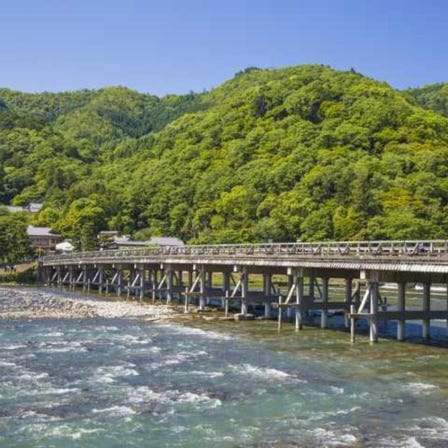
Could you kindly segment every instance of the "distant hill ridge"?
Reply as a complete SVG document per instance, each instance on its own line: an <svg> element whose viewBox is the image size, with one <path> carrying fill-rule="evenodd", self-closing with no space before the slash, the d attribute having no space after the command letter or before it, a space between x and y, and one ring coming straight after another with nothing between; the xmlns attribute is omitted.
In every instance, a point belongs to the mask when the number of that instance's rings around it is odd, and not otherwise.
<svg viewBox="0 0 448 448"><path fill-rule="evenodd" d="M448 153L447 84L400 91L354 72L337 71L325 66L310 65L273 70L250 68L209 92L159 98L121 87L73 92L30 94L0 88L0 201L8 205L43 201L45 206L35 219L36 224L52 226L65 236L76 238L83 247L93 247L97 230L111 228L145 238L154 235L173 235L192 242L226 242L309 239L348 239L445 237L448 229Z"/></svg>

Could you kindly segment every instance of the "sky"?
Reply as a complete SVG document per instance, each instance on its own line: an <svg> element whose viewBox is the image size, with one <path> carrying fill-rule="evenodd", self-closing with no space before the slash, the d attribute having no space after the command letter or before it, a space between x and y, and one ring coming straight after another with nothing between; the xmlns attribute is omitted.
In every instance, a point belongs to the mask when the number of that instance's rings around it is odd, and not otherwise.
<svg viewBox="0 0 448 448"><path fill-rule="evenodd" d="M178 94L208 90L233 77L235 73L247 67L274 68L313 63L324 64L342 70L353 68L364 75L386 82L397 88L415 87L431 83L448 81L448 0L177 0L0 0L0 86L28 92L75 90L120 85L156 95Z"/></svg>

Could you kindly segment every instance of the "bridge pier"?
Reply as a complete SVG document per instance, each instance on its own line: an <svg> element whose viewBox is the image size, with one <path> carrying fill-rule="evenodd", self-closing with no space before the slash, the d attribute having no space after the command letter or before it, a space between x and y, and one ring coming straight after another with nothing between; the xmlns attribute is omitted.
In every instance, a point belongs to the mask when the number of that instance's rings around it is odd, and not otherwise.
<svg viewBox="0 0 448 448"><path fill-rule="evenodd" d="M206 276L205 270L205 266L201 265L199 269L198 275L200 276L199 283L199 293L200 291L199 300L199 310L204 310L205 308L205 294L204 296L206 283L205 274Z"/></svg>
<svg viewBox="0 0 448 448"><path fill-rule="evenodd" d="M328 311L327 304L328 306L329 278L327 277L323 277L322 280L322 300L323 306L321 312L321 328L323 329L327 328Z"/></svg>
<svg viewBox="0 0 448 448"><path fill-rule="evenodd" d="M350 311L351 304L352 300L352 278L345 278L345 297L344 322L345 328L349 328L350 324L350 318L349 320L348 314Z"/></svg>
<svg viewBox="0 0 448 448"><path fill-rule="evenodd" d="M303 310L304 288L304 281L302 273L297 273L295 278L296 290L296 299L295 322L295 327L296 331L303 329Z"/></svg>
<svg viewBox="0 0 448 448"><path fill-rule="evenodd" d="M241 314L243 315L247 315L248 313L248 302L247 304L248 296L248 289L249 271L247 266L243 266L242 268L241 275L240 280L241 278Z"/></svg>
<svg viewBox="0 0 448 448"><path fill-rule="evenodd" d="M122 292L123 284L123 272L121 266L118 266L117 269L116 273L117 279L117 283L116 292L117 296L121 296Z"/></svg>
<svg viewBox="0 0 448 448"><path fill-rule="evenodd" d="M430 292L431 283L426 281L423 285L423 304L422 309L423 313L422 326L422 337L425 341L430 339Z"/></svg>
<svg viewBox="0 0 448 448"><path fill-rule="evenodd" d="M378 297L378 281L371 281L369 285L370 289L370 332L369 330L370 336L370 342L377 342L378 340Z"/></svg>
<svg viewBox="0 0 448 448"><path fill-rule="evenodd" d="M166 291L166 301L167 305L172 303L173 297L173 271L171 267L167 267L169 268L165 270L167 288Z"/></svg>
<svg viewBox="0 0 448 448"><path fill-rule="evenodd" d="M265 301L264 302L264 317L268 320L271 316L271 305L270 301L269 296L271 296L272 288L272 274L267 273L263 273L263 292L266 297L267 297Z"/></svg>
<svg viewBox="0 0 448 448"><path fill-rule="evenodd" d="M397 309L400 314L399 320L398 318L397 323L397 341L401 341L405 340L406 336L406 321L404 316L406 307L405 303L406 299L406 282L398 282L398 298Z"/></svg>

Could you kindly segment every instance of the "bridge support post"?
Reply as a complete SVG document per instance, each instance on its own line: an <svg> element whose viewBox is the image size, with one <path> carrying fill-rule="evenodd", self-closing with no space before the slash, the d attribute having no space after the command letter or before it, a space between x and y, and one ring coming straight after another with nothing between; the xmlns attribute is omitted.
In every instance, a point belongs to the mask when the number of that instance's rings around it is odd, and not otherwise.
<svg viewBox="0 0 448 448"><path fill-rule="evenodd" d="M127 280L127 286L126 297L129 298L130 296L131 291L134 277L135 275L135 268L131 267L129 270L129 274Z"/></svg>
<svg viewBox="0 0 448 448"><path fill-rule="evenodd" d="M328 300L329 278L327 277L323 277L322 280L322 300L323 306L321 312L321 328L327 328L328 312L328 307L327 309L328 301Z"/></svg>
<svg viewBox="0 0 448 448"><path fill-rule="evenodd" d="M74 290L74 279L73 270L73 266L70 266L69 269L69 290Z"/></svg>
<svg viewBox="0 0 448 448"><path fill-rule="evenodd" d="M355 326L356 324L355 317L352 316L356 313L356 306L354 305L350 305L350 315L351 313L350 322L350 329L351 339L351 343L354 343L355 341Z"/></svg>
<svg viewBox="0 0 448 448"><path fill-rule="evenodd" d="M226 271L222 271L223 279L223 283L222 288L225 295L225 297L222 302L222 307L225 311L226 305L228 310L228 299L230 288L230 272Z"/></svg>
<svg viewBox="0 0 448 448"><path fill-rule="evenodd" d="M117 274L117 288L116 290L117 296L121 296L122 292L123 282L123 274L121 266L120 265L117 269L116 276Z"/></svg>
<svg viewBox="0 0 448 448"><path fill-rule="evenodd" d="M278 331L281 331L282 325L282 296L279 296L278 303Z"/></svg>
<svg viewBox="0 0 448 448"><path fill-rule="evenodd" d="M246 315L248 312L247 295L248 297L248 277L249 275L247 266L243 266L241 274L241 314Z"/></svg>
<svg viewBox="0 0 448 448"><path fill-rule="evenodd" d="M102 294L103 284L103 271L102 266L99 266L98 269L98 274L97 272L98 278L98 293L101 294Z"/></svg>
<svg viewBox="0 0 448 448"><path fill-rule="evenodd" d="M303 276L296 276L296 304L297 306L295 312L295 327L296 331L303 329L303 305L304 287Z"/></svg>
<svg viewBox="0 0 448 448"><path fill-rule="evenodd" d="M266 297L266 299L264 303L264 317L269 320L271 313L271 305L269 297L270 297L272 288L272 275L268 273L269 274L263 274L263 292Z"/></svg>
<svg viewBox="0 0 448 448"><path fill-rule="evenodd" d="M85 264L82 269L83 273L82 274L82 279L83 291L85 292L87 289L87 267Z"/></svg>
<svg viewBox="0 0 448 448"><path fill-rule="evenodd" d="M171 267L168 267L167 271L166 269L166 273L167 279L166 277L167 287L166 301L167 305L172 303L173 295L173 271Z"/></svg>
<svg viewBox="0 0 448 448"><path fill-rule="evenodd" d="M152 302L154 305L156 298L157 280L157 273L156 268L152 268L154 269L151 269L151 288Z"/></svg>
<svg viewBox="0 0 448 448"><path fill-rule="evenodd" d="M429 316L430 310L430 289L431 283L426 281L423 285L423 309L422 332L422 339L426 340L430 339L430 320Z"/></svg>
<svg viewBox="0 0 448 448"><path fill-rule="evenodd" d="M370 342L378 342L378 283L375 279L375 281L369 281L370 295Z"/></svg>
<svg viewBox="0 0 448 448"><path fill-rule="evenodd" d="M224 271L223 274L223 292L230 291L230 272L226 271Z"/></svg>
<svg viewBox="0 0 448 448"><path fill-rule="evenodd" d="M204 297L205 289L205 285L206 281L205 276L205 266L201 264L198 274L200 276L199 283L200 290L199 301L199 310L204 310L205 306L205 295Z"/></svg>
<svg viewBox="0 0 448 448"><path fill-rule="evenodd" d="M187 287L185 287L184 300L184 312L186 315L189 311L189 297L188 292L189 294L189 288Z"/></svg>
<svg viewBox="0 0 448 448"><path fill-rule="evenodd" d="M344 322L345 328L349 328L350 324L351 326L350 320L347 313L350 312L350 308L352 297L352 279L350 278L346 278L345 281L345 303Z"/></svg>
<svg viewBox="0 0 448 448"><path fill-rule="evenodd" d="M59 265L57 268L57 284L60 288L62 285L62 277L61 268Z"/></svg>
<svg viewBox="0 0 448 448"><path fill-rule="evenodd" d="M143 266L141 266L139 270L140 277L139 294L139 298L140 302L143 301L144 296L145 278L145 267Z"/></svg>
<svg viewBox="0 0 448 448"><path fill-rule="evenodd" d="M405 301L406 297L405 296L406 282L399 282L398 285L398 307L397 305L398 311L402 314L397 322L397 341L403 341L406 337L406 322L404 316L406 306Z"/></svg>
<svg viewBox="0 0 448 448"><path fill-rule="evenodd" d="M294 284L294 275L289 273L288 274L288 291L290 291ZM287 307L286 310L286 317L287 321L292 321L292 309L289 307ZM302 297L303 295L303 282L302 284Z"/></svg>

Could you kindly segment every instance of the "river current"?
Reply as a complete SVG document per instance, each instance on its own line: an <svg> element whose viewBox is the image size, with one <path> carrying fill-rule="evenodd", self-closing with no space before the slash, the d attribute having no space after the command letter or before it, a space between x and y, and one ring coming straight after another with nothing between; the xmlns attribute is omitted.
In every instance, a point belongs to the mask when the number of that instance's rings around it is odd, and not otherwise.
<svg viewBox="0 0 448 448"><path fill-rule="evenodd" d="M346 447L448 447L448 348L397 342L387 338L372 346L364 336L351 346L347 333L308 327L298 334L289 325L278 335L275 322L258 321L241 323L213 322L194 324L143 322L133 319L84 318L80 319L18 319L0 320L0 447Z"/></svg>

